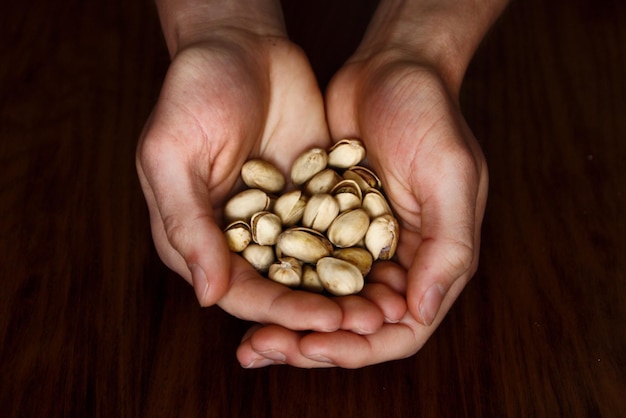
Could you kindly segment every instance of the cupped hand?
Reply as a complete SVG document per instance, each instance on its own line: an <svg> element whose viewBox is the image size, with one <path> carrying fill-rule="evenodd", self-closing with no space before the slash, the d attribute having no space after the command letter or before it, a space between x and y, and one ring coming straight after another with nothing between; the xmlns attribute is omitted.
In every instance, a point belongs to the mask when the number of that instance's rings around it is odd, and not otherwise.
<svg viewBox="0 0 626 418"><path fill-rule="evenodd" d="M193 285L200 304L206 306L217 303L233 315L252 321L279 323L294 329L337 329L342 319L341 307L321 296L295 292L261 278L242 258L230 253L222 233L223 223L221 209L226 199L241 187L238 178L241 166L249 158L260 157L273 163L286 174L291 163L303 149L315 146L327 147L329 140L322 97L308 62L301 50L283 37L255 35L244 30L226 29L205 32L213 35L182 47L173 58L156 105L144 129L137 150L137 168L142 188L148 205L154 242L159 255L165 264Z"/></svg>
<svg viewBox="0 0 626 418"><path fill-rule="evenodd" d="M449 87L434 69L399 53L392 52L349 63L336 75L328 89L326 100L329 127L332 138L357 137L363 139L368 151L368 164L379 174L400 224L401 238L394 262L381 263L370 273L365 290L367 298L386 312L402 312L395 303L405 303L409 310L400 318L387 317L384 325L374 333L362 334L341 330L326 333L293 331L276 325L255 328L246 335L238 350L238 358L242 365L254 367L279 362L301 367L321 367L338 366L352 368L407 357L417 352L434 332L477 268L480 239L480 229L486 203L488 179L486 164L479 146L461 114L456 90ZM273 354L270 358L262 355L269 352Z"/></svg>

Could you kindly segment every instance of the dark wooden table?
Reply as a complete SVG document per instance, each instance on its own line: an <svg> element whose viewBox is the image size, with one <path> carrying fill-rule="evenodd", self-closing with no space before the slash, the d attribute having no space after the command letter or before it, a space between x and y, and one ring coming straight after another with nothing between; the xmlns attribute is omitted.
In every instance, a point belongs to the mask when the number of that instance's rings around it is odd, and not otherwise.
<svg viewBox="0 0 626 418"><path fill-rule="evenodd" d="M215 308L199 309L192 288L161 264L152 246L146 208L134 170L134 149L142 126L155 100L169 60L151 1L35 1L3 3L0 10L0 415L4 417L98 416L103 417L272 417L624 417L626 408L626 1L538 0L514 1L482 44L469 69L461 100L468 122L483 145L490 167L491 187L483 234L482 260L478 272L433 337L418 354L408 359L354 370L302 370L284 366L244 371L233 353L247 325ZM348 54L364 26L371 3L323 1L316 8L292 2L286 7L294 39L308 48L322 85Z"/></svg>

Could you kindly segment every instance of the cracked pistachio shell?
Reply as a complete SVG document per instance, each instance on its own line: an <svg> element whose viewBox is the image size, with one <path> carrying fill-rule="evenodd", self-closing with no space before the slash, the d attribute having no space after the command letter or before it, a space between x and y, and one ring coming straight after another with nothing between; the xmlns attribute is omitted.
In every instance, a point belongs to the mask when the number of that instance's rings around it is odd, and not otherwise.
<svg viewBox="0 0 626 418"><path fill-rule="evenodd" d="M332 245L324 235L310 228L298 227L293 227L282 232L279 236L276 245L276 250L279 257L288 256L294 257L303 262L308 263L314 263L322 257L328 256L332 253L333 249Z"/></svg>
<svg viewBox="0 0 626 418"><path fill-rule="evenodd" d="M333 196L326 194L316 194L309 199L304 210L302 221L303 226L322 232L326 231L339 213L339 205Z"/></svg>
<svg viewBox="0 0 626 418"><path fill-rule="evenodd" d="M358 247L352 247L348 248L342 248L338 249L333 252L333 257L349 262L357 267L360 271L363 276L367 275L371 269L373 262L373 258L371 254L367 249Z"/></svg>
<svg viewBox="0 0 626 418"><path fill-rule="evenodd" d="M249 245L252 240L252 235L250 227L246 222L242 221L236 221L226 226L224 233L229 249L234 252L241 252Z"/></svg>
<svg viewBox="0 0 626 418"><path fill-rule="evenodd" d="M255 213L267 210L271 202L269 196L263 191L259 189L247 189L233 196L226 204L224 208L224 215L228 221L241 220L248 221L251 217Z"/></svg>
<svg viewBox="0 0 626 418"><path fill-rule="evenodd" d="M300 262L296 259L292 257L284 257L279 259L269 267L268 274L268 278L274 281L289 287L299 287L302 281L302 268Z"/></svg>
<svg viewBox="0 0 626 418"><path fill-rule="evenodd" d="M366 154L365 148L360 140L356 139L342 139L331 147L328 152L328 165L334 167L345 169L358 164L365 158Z"/></svg>
<svg viewBox="0 0 626 418"><path fill-rule="evenodd" d="M346 211L340 214L330 225L327 232L328 239L336 246L341 248L352 247L358 244L363 238L368 230L370 219L366 212L362 209L355 209Z"/></svg>
<svg viewBox="0 0 626 418"><path fill-rule="evenodd" d="M259 159L252 159L243 164L241 171L241 177L245 184L250 188L255 188L260 189L268 193L277 193L283 190L285 183L285 179L282 173L272 164L266 161Z"/></svg>
<svg viewBox="0 0 626 418"><path fill-rule="evenodd" d="M334 186L330 193L334 196L338 203L340 212L361 207L362 203L362 193L360 188L354 180L346 180L344 179Z"/></svg>
<svg viewBox="0 0 626 418"><path fill-rule="evenodd" d="M279 235L282 231L282 222L279 216L273 213L266 211L258 212L251 217L250 225L253 241L258 244L263 245L274 245Z"/></svg>
<svg viewBox="0 0 626 418"><path fill-rule="evenodd" d="M328 168L321 171L307 181L304 187L304 190L309 196L321 193L329 193L330 191L342 178L334 169Z"/></svg>
<svg viewBox="0 0 626 418"><path fill-rule="evenodd" d="M310 264L304 264L302 272L302 280L300 286L303 289L312 292L321 293L324 291L324 287L314 266Z"/></svg>
<svg viewBox="0 0 626 418"><path fill-rule="evenodd" d="M257 271L264 272L268 271L269 267L275 262L275 255L273 246L266 246L253 243L249 245L243 250L242 255Z"/></svg>
<svg viewBox="0 0 626 418"><path fill-rule="evenodd" d="M382 215L387 214L391 215L392 213L391 209L385 197L382 192L377 189L372 188L365 193L363 197L362 207L368 214L372 219Z"/></svg>
<svg viewBox="0 0 626 418"><path fill-rule="evenodd" d="M279 216L284 226L292 226L301 221L307 201L307 198L301 190L294 190L283 194L276 199L273 208L274 213Z"/></svg>
<svg viewBox="0 0 626 418"><path fill-rule="evenodd" d="M364 277L356 266L347 261L338 259L333 257L323 257L316 264L316 269L320 279L325 289L330 293L338 296L355 294L362 290L364 283Z"/></svg>
<svg viewBox="0 0 626 418"><path fill-rule="evenodd" d="M344 178L356 181L363 193L364 192L371 188L381 189L381 182L378 176L371 170L365 167L361 166L353 166L344 171L343 176Z"/></svg>
<svg viewBox="0 0 626 418"><path fill-rule="evenodd" d="M393 216L386 214L373 219L365 236L365 244L367 249L371 252L374 259L387 260L392 258L395 253L399 238L399 226L397 221Z"/></svg>
<svg viewBox="0 0 626 418"><path fill-rule="evenodd" d="M304 152L297 157L292 166L291 175L292 182L297 185L303 184L310 179L316 174L325 169L327 165L328 157L326 150L319 148L313 148Z"/></svg>

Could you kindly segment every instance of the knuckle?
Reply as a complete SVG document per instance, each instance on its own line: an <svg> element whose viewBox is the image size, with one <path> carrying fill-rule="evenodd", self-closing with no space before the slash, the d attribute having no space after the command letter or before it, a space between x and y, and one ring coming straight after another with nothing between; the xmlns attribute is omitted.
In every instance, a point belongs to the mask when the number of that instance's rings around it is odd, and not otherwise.
<svg viewBox="0 0 626 418"><path fill-rule="evenodd" d="M142 167L146 172L157 173L169 161L174 161L185 157L184 148L173 136L162 134L149 133L139 141L135 154L136 163Z"/></svg>
<svg viewBox="0 0 626 418"><path fill-rule="evenodd" d="M171 246L179 252L183 252L181 250L186 247L189 240L187 229L178 217L172 215L168 215L163 218L163 225L166 236Z"/></svg>
<svg viewBox="0 0 626 418"><path fill-rule="evenodd" d="M448 277L458 278L467 275L471 275L476 266L475 265L475 249L474 245L462 241L458 241L449 247L445 257L445 262L447 266L448 273Z"/></svg>
<svg viewBox="0 0 626 418"><path fill-rule="evenodd" d="M157 141L147 138L141 142L137 148L136 155L136 159L141 166L145 168L148 168L154 165L155 161L160 160L163 156L167 155L167 152L159 141Z"/></svg>

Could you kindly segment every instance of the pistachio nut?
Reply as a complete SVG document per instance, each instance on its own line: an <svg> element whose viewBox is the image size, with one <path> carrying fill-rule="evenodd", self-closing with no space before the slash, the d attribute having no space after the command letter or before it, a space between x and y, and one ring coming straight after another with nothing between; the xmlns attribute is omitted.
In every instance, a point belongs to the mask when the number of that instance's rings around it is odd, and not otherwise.
<svg viewBox="0 0 626 418"><path fill-rule="evenodd" d="M280 217L273 213L266 211L258 212L251 217L250 224L253 242L262 245L274 245L279 235L282 231L282 222Z"/></svg>
<svg viewBox="0 0 626 418"><path fill-rule="evenodd" d="M365 158L366 151L361 141L357 139L342 139L331 147L328 152L328 165L334 167L345 169L358 164Z"/></svg>
<svg viewBox="0 0 626 418"><path fill-rule="evenodd" d="M292 166L291 175L292 182L297 185L300 185L304 183L321 171L326 168L328 159L327 151L322 148L313 148L304 152L297 157Z"/></svg>
<svg viewBox="0 0 626 418"><path fill-rule="evenodd" d="M224 205L224 217L230 224L223 230L230 251L239 252L256 269L273 280L286 285L320 293L326 291L335 295L357 294L363 287L365 278L376 259L386 260L394 256L399 238L399 225L383 192L380 178L371 170L361 165L367 156L362 141L345 137L327 150L320 148L311 148L300 154L293 163L289 178L297 190L284 192L287 180L273 164L257 159L248 161L242 166L241 178L249 189L235 195Z"/></svg>
<svg viewBox="0 0 626 418"><path fill-rule="evenodd" d="M330 255L333 250L332 245L324 235L310 228L298 227L292 227L282 232L277 239L276 250L279 257L288 256L294 257L303 262L308 263L314 263L321 258Z"/></svg>
<svg viewBox="0 0 626 418"><path fill-rule="evenodd" d="M326 168L315 175L305 183L304 190L309 196L321 193L328 193L342 178L336 171L330 168Z"/></svg>
<svg viewBox="0 0 626 418"><path fill-rule="evenodd" d="M324 291L324 287L314 266L310 264L304 264L302 268L302 278L301 282L300 287L305 290L318 293L322 293Z"/></svg>
<svg viewBox="0 0 626 418"><path fill-rule="evenodd" d="M370 219L366 212L362 209L348 210L340 214L330 225L327 232L327 236L331 243L338 247L342 248L355 246L365 235L368 230Z"/></svg>
<svg viewBox="0 0 626 418"><path fill-rule="evenodd" d="M224 208L224 215L228 221L241 220L248 221L253 214L262 211L267 210L270 204L270 198L265 192L259 189L247 189L233 196L226 204Z"/></svg>
<svg viewBox="0 0 626 418"><path fill-rule="evenodd" d="M354 294L362 290L364 284L364 280L363 276L357 267L349 262L332 257L323 257L316 264L317 273L325 289L330 293L338 296Z"/></svg>
<svg viewBox="0 0 626 418"><path fill-rule="evenodd" d="M362 193L360 188L354 180L343 180L339 182L331 189L330 194L334 196L339 205L339 211L343 212L350 209L356 209L362 206Z"/></svg>
<svg viewBox="0 0 626 418"><path fill-rule="evenodd" d="M326 231L331 223L332 223L339 213L339 205L335 198L328 194L316 194L309 199L304 210L302 221L303 226L322 232Z"/></svg>
<svg viewBox="0 0 626 418"><path fill-rule="evenodd" d="M292 257L284 257L278 259L276 262L269 266L268 274L268 278L289 287L296 287L300 286L302 279L302 268L300 262L296 259Z"/></svg>
<svg viewBox="0 0 626 418"><path fill-rule="evenodd" d="M224 231L224 233L229 249L234 252L240 252L244 250L252 240L251 228L246 222L242 221L235 221L227 226Z"/></svg>
<svg viewBox="0 0 626 418"><path fill-rule="evenodd" d="M241 177L245 184L250 188L255 188L260 189L268 193L277 193L283 190L285 186L285 179L282 173L272 164L264 160L258 159L252 159L243 164L241 171Z"/></svg>
<svg viewBox="0 0 626 418"><path fill-rule="evenodd" d="M365 236L365 244L367 249L371 252L374 259L387 260L392 258L395 253L399 237L399 226L397 221L392 215L386 214L373 219L369 227Z"/></svg>
<svg viewBox="0 0 626 418"><path fill-rule="evenodd" d="M349 248L340 248L335 250L332 255L336 258L342 260L347 261L356 266L360 271L363 276L367 275L371 269L373 262L373 258L371 254L367 249L358 247L351 247Z"/></svg>
<svg viewBox="0 0 626 418"><path fill-rule="evenodd" d="M344 171L343 176L344 178L356 181L359 186L363 192L371 188L381 189L381 182L378 176L373 171L368 168L361 166L353 166Z"/></svg>
<svg viewBox="0 0 626 418"><path fill-rule="evenodd" d="M276 199L273 208L273 212L278 215L281 219L283 226L292 226L301 221L307 201L307 198L301 190L293 190L283 194Z"/></svg>
<svg viewBox="0 0 626 418"><path fill-rule="evenodd" d="M242 255L257 271L264 272L268 271L269 267L274 263L275 259L275 255L273 246L268 246L256 244L252 243L243 250Z"/></svg>
<svg viewBox="0 0 626 418"><path fill-rule="evenodd" d="M380 190L371 188L364 193L362 204L362 208L367 212L371 219L372 219L385 214L393 214L387 200Z"/></svg>

